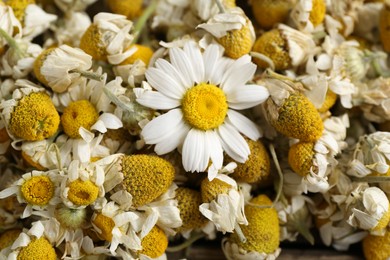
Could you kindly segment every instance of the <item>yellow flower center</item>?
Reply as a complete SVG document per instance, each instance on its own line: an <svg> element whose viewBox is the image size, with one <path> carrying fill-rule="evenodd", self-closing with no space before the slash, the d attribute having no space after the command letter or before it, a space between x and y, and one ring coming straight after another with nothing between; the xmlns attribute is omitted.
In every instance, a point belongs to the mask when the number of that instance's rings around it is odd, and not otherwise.
<svg viewBox="0 0 390 260"><path fill-rule="evenodd" d="M107 54L106 47L103 41L103 36L101 32L100 31L98 26L92 23L84 33L80 41L80 47L83 51L92 56L94 60L99 60L106 61L107 59Z"/></svg>
<svg viewBox="0 0 390 260"><path fill-rule="evenodd" d="M148 66L150 60L153 55L153 50L147 46L143 45L136 44L131 46L128 48L132 48L134 45L137 49L137 51L132 55L122 62L120 65L132 64L136 62L138 60L140 60L145 63L146 66Z"/></svg>
<svg viewBox="0 0 390 260"><path fill-rule="evenodd" d="M225 48L225 55L233 59L237 59L244 55L249 53L251 51L253 44L252 34L250 29L249 24L247 24L240 29L228 31L226 35L216 40Z"/></svg>
<svg viewBox="0 0 390 260"><path fill-rule="evenodd" d="M13 244L13 243L18 237L21 232L21 230L19 229L11 229L4 232L0 235L0 250L1 250Z"/></svg>
<svg viewBox="0 0 390 260"><path fill-rule="evenodd" d="M15 16L23 25L25 16L25 11L26 7L30 4L35 4L35 0L7 0L6 3L6 5L10 6L13 10Z"/></svg>
<svg viewBox="0 0 390 260"><path fill-rule="evenodd" d="M68 199L76 205L79 206L85 206L90 204L94 202L96 199L98 195L99 189L95 184L88 180L86 181L82 181L78 179L70 183L69 188L68 195Z"/></svg>
<svg viewBox="0 0 390 260"><path fill-rule="evenodd" d="M46 176L34 176L22 184L21 188L21 192L24 198L29 204L43 206L47 205L52 198L54 194L54 185L50 178Z"/></svg>
<svg viewBox="0 0 390 260"><path fill-rule="evenodd" d="M156 226L154 226L150 232L142 239L141 244L143 249L140 253L150 257L151 258L156 258L160 256L164 253L167 248L168 244L168 240L167 237L162 229Z"/></svg>
<svg viewBox="0 0 390 260"><path fill-rule="evenodd" d="M46 238L42 237L40 238L32 241L25 247L21 250L17 258L19 260L53 260L57 259L56 252L55 254L55 250L53 247Z"/></svg>
<svg viewBox="0 0 390 260"><path fill-rule="evenodd" d="M35 92L21 99L11 114L10 123L10 130L15 136L29 141L36 141L51 137L57 130L60 122L58 113L55 108L49 96L43 92Z"/></svg>
<svg viewBox="0 0 390 260"><path fill-rule="evenodd" d="M227 194L232 187L231 185L221 180L216 178L211 181L209 181L207 177L202 181L201 186L201 193L202 201L205 203L210 203L211 201L216 199L219 194Z"/></svg>
<svg viewBox="0 0 390 260"><path fill-rule="evenodd" d="M93 104L92 104L87 100L80 100L71 103L65 108L63 113L61 117L61 122L65 132L69 137L74 138L80 138L79 129L80 127L84 127L85 129L90 130L91 126L98 120L99 115L96 109Z"/></svg>
<svg viewBox="0 0 390 260"><path fill-rule="evenodd" d="M202 83L189 89L185 94L182 101L182 109L185 121L193 127L202 130L207 130L216 128L221 125L224 121L227 113L228 107L225 94L221 89L214 85Z"/></svg>
<svg viewBox="0 0 390 260"><path fill-rule="evenodd" d="M112 231L115 226L115 222L109 217L102 215L104 214L98 213L93 221L92 221L100 231L99 233L99 237L107 241L111 242L112 238Z"/></svg>
<svg viewBox="0 0 390 260"><path fill-rule="evenodd" d="M43 50L35 60L33 67L35 76L40 82L47 86L48 86L48 82L41 72L41 69L44 63L48 57L52 52L56 50L56 48L54 47L53 47Z"/></svg>

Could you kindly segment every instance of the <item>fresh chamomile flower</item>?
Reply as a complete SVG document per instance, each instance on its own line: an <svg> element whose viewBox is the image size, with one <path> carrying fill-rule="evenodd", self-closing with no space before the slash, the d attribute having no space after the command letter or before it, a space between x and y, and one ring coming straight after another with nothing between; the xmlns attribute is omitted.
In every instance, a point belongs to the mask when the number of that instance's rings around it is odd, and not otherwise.
<svg viewBox="0 0 390 260"><path fill-rule="evenodd" d="M12 37L15 39L19 39L21 37L22 27L21 23L19 21L15 16L12 8L8 6L4 5L0 5L0 29L5 32L1 32L0 43L0 55L1 53L2 55L5 50L5 46L9 44L8 43L5 37L7 36Z"/></svg>
<svg viewBox="0 0 390 260"><path fill-rule="evenodd" d="M23 175L9 187L6 188L0 192L0 198L3 199L12 196L16 196L19 203L23 203L27 204L22 215L22 218L25 218L29 216L35 212L33 211L40 211L51 205L55 205L59 203L58 191L59 193L58 187L62 179L58 171L59 170L53 170L44 172L40 171L34 171L27 173Z"/></svg>
<svg viewBox="0 0 390 260"><path fill-rule="evenodd" d="M45 230L43 224L39 221L35 221L30 229L22 232L12 245L10 252L7 259L13 260L20 259L32 260L35 259L41 259L56 260L57 256L53 242L48 239L45 234Z"/></svg>
<svg viewBox="0 0 390 260"><path fill-rule="evenodd" d="M278 70L282 70L287 69L293 66L297 66L303 63L308 59L309 55L315 48L315 43L311 36L280 23L276 28L261 35L256 41L253 46L253 51L266 57L259 59L257 56L254 60L259 67L264 68L270 67Z"/></svg>
<svg viewBox="0 0 390 260"><path fill-rule="evenodd" d="M58 8L60 8L63 12L67 13L71 13L73 11L77 12L80 11L85 11L86 8L96 2L98 0L54 0L54 2Z"/></svg>
<svg viewBox="0 0 390 260"><path fill-rule="evenodd" d="M386 0L379 15L380 18L379 23L379 27L380 37L383 48L386 52L390 52L390 32L388 28L390 24L390 4Z"/></svg>
<svg viewBox="0 0 390 260"><path fill-rule="evenodd" d="M316 26L320 25L323 21L325 17L326 11L326 5L325 0L299 0L291 12L291 17L293 21L299 29L301 29L305 31L312 32Z"/></svg>
<svg viewBox="0 0 390 260"><path fill-rule="evenodd" d="M107 0L106 2L108 7L113 13L122 15L126 16L129 20L133 20L140 16L142 12L142 8L143 2L142 0Z"/></svg>
<svg viewBox="0 0 390 260"><path fill-rule="evenodd" d="M147 80L156 91L150 91L143 89L134 89L138 102L144 106L156 109L169 110L168 112L154 119L143 127L141 134L147 144L156 144L155 151L159 155L167 153L182 145L183 165L186 171L205 171L210 161L220 169L223 161L223 150L235 161L242 163L246 161L250 152L249 147L241 133L253 140L260 138L260 133L254 123L240 113L236 111L252 107L265 101L270 93L263 86L255 85L245 85L247 81L251 79L256 69L249 56L245 55L236 60L223 59L220 46L213 44L209 45L202 54L198 46L193 42L187 42L183 49L174 47L169 49L171 63L161 59L156 60L155 67L147 69L146 76ZM230 64L226 68L223 64ZM196 153L200 156L191 156Z"/></svg>
<svg viewBox="0 0 390 260"><path fill-rule="evenodd" d="M390 256L390 233L388 229L386 229L386 232L382 235L376 235L370 234L365 237L362 242L362 247L364 255L366 259L375 260L388 259Z"/></svg>
<svg viewBox="0 0 390 260"><path fill-rule="evenodd" d="M253 15L260 27L266 29L270 29L276 24L285 22L288 18L290 12L294 5L294 0L252 0L251 2ZM263 10L267 10L266 12Z"/></svg>
<svg viewBox="0 0 390 260"><path fill-rule="evenodd" d="M208 219L212 221L218 230L224 233L229 232L240 232L238 224L247 225L248 223L244 213L244 198L249 195L243 193L250 191L246 189L243 189L230 177L224 174L219 174L211 181L207 178L204 179L201 184L201 194L203 203L199 207L199 211Z"/></svg>
<svg viewBox="0 0 390 260"><path fill-rule="evenodd" d="M8 132L11 138L15 140L21 140L36 141L51 137L57 132L59 124L59 115L49 95L45 91L44 89L27 80L17 80L14 84L18 87L12 94L12 98L2 101L0 105L2 112L2 116L6 124Z"/></svg>
<svg viewBox="0 0 390 260"><path fill-rule="evenodd" d="M268 153L263 143L259 140L255 141L248 139L246 139L250 149L250 154L247 161L244 163L237 163L237 167L234 170L230 176L234 179L239 182L254 183L260 182L267 179L270 173L270 158ZM227 162L233 161L228 156L225 160Z"/></svg>
<svg viewBox="0 0 390 260"><path fill-rule="evenodd" d="M60 45L62 46L49 48L43 51L36 59L34 65L34 71L35 75L39 81L49 87L54 91L58 93L63 93L69 88L80 83L80 79L83 74L86 74L92 65L92 57L81 50L77 48L73 48L67 45Z"/></svg>
<svg viewBox="0 0 390 260"><path fill-rule="evenodd" d="M244 55L249 53L254 43L255 39L255 34L253 26L251 22L245 15L245 14L241 8L237 7L228 9L224 12L216 14L205 23L198 25L197 28L201 28L205 30L211 34L217 39L218 43L224 47L225 51L225 55L233 59L237 59Z"/></svg>
<svg viewBox="0 0 390 260"><path fill-rule="evenodd" d="M265 208L260 208L255 206L272 206L272 201L265 195L259 195L250 201L252 203L245 206L245 214L248 220L248 225L241 225L242 232L246 239L246 241L242 241L236 233L231 234L228 238L223 240L222 245L225 256L230 260L237 259L241 260L248 259L254 260L257 259L275 259L280 255L279 240L279 223L278 214L275 208L271 207Z"/></svg>
<svg viewBox="0 0 390 260"><path fill-rule="evenodd" d="M111 64L115 65L119 64L129 57L135 52L135 48L129 48L134 38L130 31L132 29L133 23L124 16L122 15L101 12L95 15L93 19L93 23L90 25L83 35L80 42L80 48L93 57L93 59L107 61Z"/></svg>

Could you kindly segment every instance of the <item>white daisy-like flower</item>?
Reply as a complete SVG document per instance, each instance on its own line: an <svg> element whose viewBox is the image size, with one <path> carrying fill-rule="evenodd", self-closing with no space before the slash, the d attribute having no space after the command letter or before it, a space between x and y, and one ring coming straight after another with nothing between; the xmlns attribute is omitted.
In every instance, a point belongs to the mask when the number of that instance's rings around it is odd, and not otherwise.
<svg viewBox="0 0 390 260"><path fill-rule="evenodd" d="M207 167L210 159L217 168L222 167L223 151L236 161L242 163L246 161L250 153L249 147L240 132L253 140L258 139L261 135L254 123L237 111L255 106L265 101L270 94L264 86L246 84L254 75L257 66L250 62L250 56L245 55L236 60L222 58L222 53L219 46L215 44L209 45L203 53L194 42L188 42L183 49L175 48L169 49L170 63L163 59L158 59L153 68L149 68L146 73L147 80L156 91L150 91L143 89L134 89L137 96L137 102L147 107L169 111L148 123L143 129L141 134L147 144L156 144L155 150L158 155L167 153L182 145L183 165L186 171L204 171Z"/></svg>
<svg viewBox="0 0 390 260"><path fill-rule="evenodd" d="M25 203L27 204L21 217L22 218L28 217L34 213L34 211L41 211L50 206L58 204L60 202L59 191L59 186L62 180L62 178L58 170L54 170L45 172L41 171L34 171L27 173L23 175L9 187L5 189L0 192L0 198L3 199L12 196L16 196L19 203Z"/></svg>
<svg viewBox="0 0 390 260"><path fill-rule="evenodd" d="M32 39L45 31L49 28L51 23L57 20L57 15L52 14L45 12L42 8L37 5L33 4L30 4L26 7L25 12L23 27L23 37L27 39Z"/></svg>

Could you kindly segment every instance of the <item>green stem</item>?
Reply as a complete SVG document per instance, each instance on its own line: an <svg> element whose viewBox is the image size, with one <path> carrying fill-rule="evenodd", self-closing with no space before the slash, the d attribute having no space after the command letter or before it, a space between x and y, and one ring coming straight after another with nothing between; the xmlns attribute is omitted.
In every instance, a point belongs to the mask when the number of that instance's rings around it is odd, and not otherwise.
<svg viewBox="0 0 390 260"><path fill-rule="evenodd" d="M0 36L4 38L10 47L11 48L12 48L18 53L22 56L24 56L23 53L24 53L20 48L15 39L10 36L7 32L0 28Z"/></svg>
<svg viewBox="0 0 390 260"><path fill-rule="evenodd" d="M196 241L200 239L205 237L206 236L202 233L198 233L191 237L181 244L176 246L166 248L166 252L177 252L189 247L190 246Z"/></svg>
<svg viewBox="0 0 390 260"><path fill-rule="evenodd" d="M138 40L142 30L147 21L154 12L156 10L158 2L157 0L152 0L148 7L146 8L141 16L136 23L134 27L134 31L135 35L133 40L131 44L133 44L137 43Z"/></svg>
<svg viewBox="0 0 390 260"><path fill-rule="evenodd" d="M103 75L88 71L81 70L77 69L73 69L68 72L73 73L77 73L86 78L98 81L102 81L104 78L104 76Z"/></svg>
<svg viewBox="0 0 390 260"><path fill-rule="evenodd" d="M220 0L215 0L215 2L218 8L220 13L226 13L226 10L223 4Z"/></svg>
<svg viewBox="0 0 390 260"><path fill-rule="evenodd" d="M117 106L124 110L128 112L135 113L134 105L130 102L131 103L126 103L126 104L122 101L116 96L115 95L111 90L106 87L104 87L103 90L104 92L111 101L112 102Z"/></svg>
<svg viewBox="0 0 390 260"><path fill-rule="evenodd" d="M360 177L362 178L356 177L351 177L351 180L357 182L363 182L374 183L389 182L390 180L390 176L367 176L363 177Z"/></svg>

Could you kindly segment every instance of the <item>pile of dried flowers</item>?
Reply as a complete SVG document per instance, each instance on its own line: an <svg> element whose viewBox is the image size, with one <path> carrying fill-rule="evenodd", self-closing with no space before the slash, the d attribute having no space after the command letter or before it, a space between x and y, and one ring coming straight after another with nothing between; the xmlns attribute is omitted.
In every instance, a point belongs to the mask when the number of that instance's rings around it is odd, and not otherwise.
<svg viewBox="0 0 390 260"><path fill-rule="evenodd" d="M318 230L322 243L338 250L347 250L351 244L361 242L366 259L384 259L390 256L390 184L390 74L387 54L390 50L390 1L338 0L256 0L235 2L231 0L109 0L105 2L107 10L90 17L85 10L97 0L2 0L0 4L0 200L0 259L103 259L111 257L126 259L166 259L165 252L183 249L199 238L214 239L223 235L222 249L228 259L276 259L281 252L280 241L295 241L300 234L311 243L315 242L311 231Z"/></svg>

